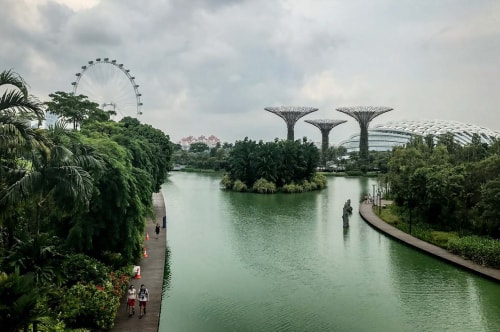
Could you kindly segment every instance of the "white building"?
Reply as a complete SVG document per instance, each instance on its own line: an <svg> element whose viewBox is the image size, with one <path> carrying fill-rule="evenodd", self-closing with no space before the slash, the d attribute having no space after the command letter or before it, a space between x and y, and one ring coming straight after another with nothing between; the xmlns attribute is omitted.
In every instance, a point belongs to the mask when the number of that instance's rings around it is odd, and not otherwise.
<svg viewBox="0 0 500 332"><path fill-rule="evenodd" d="M500 132L495 131L482 127L471 124L467 124L455 121L435 120L403 120L390 122L378 125L368 129L368 138L369 150L382 151L386 151L390 150L395 146L406 144L412 136L420 136L424 137L430 134L436 138L440 135L447 133L454 133L455 142L463 146L471 143L472 135L477 133L480 137L482 142L490 144L495 139L500 139ZM359 145L360 133L352 134L347 140L341 142L339 145L345 147L348 152L359 151Z"/></svg>

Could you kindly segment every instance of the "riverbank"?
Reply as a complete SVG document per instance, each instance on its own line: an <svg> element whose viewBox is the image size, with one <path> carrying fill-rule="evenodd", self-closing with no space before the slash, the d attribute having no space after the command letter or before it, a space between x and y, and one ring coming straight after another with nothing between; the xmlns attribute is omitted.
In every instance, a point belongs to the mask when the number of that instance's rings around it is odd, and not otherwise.
<svg viewBox="0 0 500 332"><path fill-rule="evenodd" d="M161 228L163 225L163 216L166 216L166 212L164 198L161 192L153 194L153 204L155 215L154 219L151 219L146 222L145 232L144 236L150 239L145 241L145 246L147 257L142 258L140 264L140 279L132 279L131 282L137 290L141 284L145 285L149 292L149 301L147 304L147 314L141 319L139 319L139 311L138 302L136 302L135 315L129 318L126 307L126 294L122 300L115 319L115 323L114 327L111 331L121 332L144 331L158 331L161 308L161 302L163 290L163 279L164 275L167 234L167 228L162 228L156 240L155 227L158 222Z"/></svg>
<svg viewBox="0 0 500 332"><path fill-rule="evenodd" d="M366 203L362 202L359 206L359 214L366 222L379 231L399 241L436 257L447 262L488 278L497 282L500 282L500 270L485 267L453 254L442 248L416 238L388 224L378 217L374 212L371 203ZM381 204L385 204L383 200Z"/></svg>

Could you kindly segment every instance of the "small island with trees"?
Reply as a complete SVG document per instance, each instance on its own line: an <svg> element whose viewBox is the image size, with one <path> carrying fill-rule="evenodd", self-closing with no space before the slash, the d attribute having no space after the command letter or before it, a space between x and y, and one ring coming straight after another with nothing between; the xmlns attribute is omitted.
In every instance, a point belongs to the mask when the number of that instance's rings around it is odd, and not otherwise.
<svg viewBox="0 0 500 332"><path fill-rule="evenodd" d="M278 192L297 193L326 188L326 176L316 172L320 158L319 150L312 142L308 142L305 137L302 141L278 140L271 142L256 142L246 138L242 141L237 141L229 154L227 165L227 172L221 182L224 188L239 192L274 193Z"/></svg>

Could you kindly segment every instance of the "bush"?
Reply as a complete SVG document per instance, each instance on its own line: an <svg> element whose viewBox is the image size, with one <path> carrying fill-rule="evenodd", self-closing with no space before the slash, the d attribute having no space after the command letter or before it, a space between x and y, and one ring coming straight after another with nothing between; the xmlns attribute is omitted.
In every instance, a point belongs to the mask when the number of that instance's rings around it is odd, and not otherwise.
<svg viewBox="0 0 500 332"><path fill-rule="evenodd" d="M71 286L79 282L88 283L103 284L111 280L109 275L110 273L109 269L102 263L96 259L82 254L71 254L62 264L62 275L66 278L65 283L67 286Z"/></svg>
<svg viewBox="0 0 500 332"><path fill-rule="evenodd" d="M306 180L305 179L302 183L302 188L303 186L304 191L311 191L316 189L314 184L314 188L313 186L313 183Z"/></svg>
<svg viewBox="0 0 500 332"><path fill-rule="evenodd" d="M268 181L264 178L260 178L254 183L252 188L254 192L263 193L275 193L276 191L276 187L275 183Z"/></svg>
<svg viewBox="0 0 500 332"><path fill-rule="evenodd" d="M312 181L317 185L317 189L322 189L327 187L327 179L325 175L324 174L316 173L314 174Z"/></svg>
<svg viewBox="0 0 500 332"><path fill-rule="evenodd" d="M108 330L113 327L115 317L119 304L120 298L114 295L112 291L112 287L110 283L103 286L97 286L90 284L85 285L80 283L76 283L64 293L59 309L67 326L77 328L85 328L103 330Z"/></svg>
<svg viewBox="0 0 500 332"><path fill-rule="evenodd" d="M133 269L132 267L126 267L112 272L111 271L110 278L111 276L111 281L113 288L113 293L120 299L128 288L130 281Z"/></svg>
<svg viewBox="0 0 500 332"><path fill-rule="evenodd" d="M450 240L458 237L457 233L455 232L454 232L433 231L432 232L432 243L439 246L443 248L448 248L449 246L449 242Z"/></svg>
<svg viewBox="0 0 500 332"><path fill-rule="evenodd" d="M284 193L300 193L304 192L304 188L301 186L297 184L293 183L289 184L285 184L282 189Z"/></svg>
<svg viewBox="0 0 500 332"><path fill-rule="evenodd" d="M478 264L494 268L500 268L500 241L492 239L475 236L466 236L459 238L451 238L448 243L448 247L451 252L462 256L473 261Z"/></svg>
<svg viewBox="0 0 500 332"><path fill-rule="evenodd" d="M366 174L363 171L359 170L350 170L345 172L347 176L363 176Z"/></svg>
<svg viewBox="0 0 500 332"><path fill-rule="evenodd" d="M232 190L239 192L244 192L248 190L246 184L239 180L236 180L233 185Z"/></svg>
<svg viewBox="0 0 500 332"><path fill-rule="evenodd" d="M233 186L233 182L230 177L229 174L225 174L221 180L220 184L225 188L227 189L231 189Z"/></svg>
<svg viewBox="0 0 500 332"><path fill-rule="evenodd" d="M105 264L113 269L118 269L124 266L126 263L125 259L121 253L117 253L108 251L104 251L100 257L100 260Z"/></svg>

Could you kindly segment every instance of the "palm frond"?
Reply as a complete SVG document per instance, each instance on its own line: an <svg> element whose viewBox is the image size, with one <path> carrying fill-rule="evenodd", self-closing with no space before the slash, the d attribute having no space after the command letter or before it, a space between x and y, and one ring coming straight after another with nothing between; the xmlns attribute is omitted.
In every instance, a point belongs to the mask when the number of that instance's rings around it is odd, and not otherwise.
<svg viewBox="0 0 500 332"><path fill-rule="evenodd" d="M12 116L18 116L23 118L32 120L36 118L40 120L44 118L43 104L38 101L39 100L32 96L25 97L21 91L17 90L6 90L0 98L0 111L4 114L9 114Z"/></svg>
<svg viewBox="0 0 500 332"><path fill-rule="evenodd" d="M18 88L23 94L25 98L28 98L28 86L26 82L24 80L18 73L14 72L11 70L5 70L1 72L0 73L0 86L3 85L12 85Z"/></svg>
<svg viewBox="0 0 500 332"><path fill-rule="evenodd" d="M15 182L2 192L0 194L0 206L8 206L13 205L17 202L25 200L30 197L30 194L37 191L43 178L41 172L29 172L31 173L26 173L26 175L17 181Z"/></svg>

